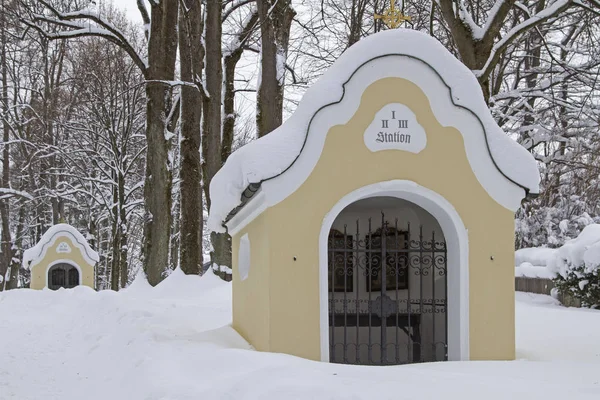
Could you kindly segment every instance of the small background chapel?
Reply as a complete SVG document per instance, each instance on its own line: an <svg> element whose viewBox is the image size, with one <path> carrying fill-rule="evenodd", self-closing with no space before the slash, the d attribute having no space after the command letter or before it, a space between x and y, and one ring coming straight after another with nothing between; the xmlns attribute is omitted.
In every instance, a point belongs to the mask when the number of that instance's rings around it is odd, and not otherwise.
<svg viewBox="0 0 600 400"><path fill-rule="evenodd" d="M72 288L79 285L95 288L95 266L99 259L98 253L94 251L81 233L73 227L67 224L58 224L49 228L42 236L39 242L33 247L25 251L23 255L23 266L31 271L30 289L37 289L48 288L54 290L61 288Z"/></svg>
<svg viewBox="0 0 600 400"><path fill-rule="evenodd" d="M398 29L381 32L358 42L344 53L313 87L308 90L296 111L279 129L235 152L210 184L213 200L208 224L214 230L227 229L233 240L233 327L259 350L286 353L316 360L345 363L386 365L428 361L492 359L507 360L515 358L514 289L514 214L524 196L537 194L539 177L533 156L502 132L490 115L474 75L433 38L415 31Z"/></svg>

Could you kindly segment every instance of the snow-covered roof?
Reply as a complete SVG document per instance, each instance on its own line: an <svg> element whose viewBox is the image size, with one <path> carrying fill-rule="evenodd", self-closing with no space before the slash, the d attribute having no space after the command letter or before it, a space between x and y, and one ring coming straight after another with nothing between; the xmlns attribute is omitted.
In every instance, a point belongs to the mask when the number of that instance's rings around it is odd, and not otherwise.
<svg viewBox="0 0 600 400"><path fill-rule="evenodd" d="M88 264L93 265L99 261L99 256L97 252L92 249L83 235L75 228L67 224L56 224L48 229L43 235L39 242L35 246L24 251L22 264L24 268L30 268L44 258L47 251L51 247L61 238L67 237L71 239L72 243L80 250L83 257Z"/></svg>
<svg viewBox="0 0 600 400"><path fill-rule="evenodd" d="M495 199L509 209L517 210L524 195L539 193L539 173L533 155L505 134L494 121L484 100L477 80L471 71L451 54L435 39L421 32L405 29L384 31L370 36L350 47L306 93L292 116L276 130L234 152L210 183L211 208L207 223L210 230L224 231L223 225L231 211L242 204L242 197L248 197L259 190L267 207L276 204L294 192L308 176L320 156L306 154L322 148L328 127L346 122L358 107L358 100L362 92L353 87L365 89L365 85L386 77L400 77L411 80L423 89L432 81L438 82L435 91L428 96L436 117L444 126L457 126L459 120L469 120L470 127L477 125L477 129L458 130L465 136L465 144L470 163L480 182ZM344 116L337 115L343 103L347 103ZM449 93L446 99L439 95L440 91ZM275 179L287 171L285 179ZM478 170L486 168L487 172L478 174ZM493 175L496 180L492 183L488 177ZM495 172L488 172L491 167Z"/></svg>

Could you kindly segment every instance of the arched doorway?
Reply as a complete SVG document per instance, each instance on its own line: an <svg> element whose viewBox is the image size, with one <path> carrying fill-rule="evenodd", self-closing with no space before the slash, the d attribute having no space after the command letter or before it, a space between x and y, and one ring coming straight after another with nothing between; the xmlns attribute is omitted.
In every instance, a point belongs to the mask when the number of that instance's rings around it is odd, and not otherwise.
<svg viewBox="0 0 600 400"><path fill-rule="evenodd" d="M48 288L52 290L56 290L60 288L72 288L80 284L80 273L76 267L68 263L58 263L49 268L48 273Z"/></svg>
<svg viewBox="0 0 600 400"><path fill-rule="evenodd" d="M399 198L382 196L359 200L345 207L334 220L328 235L328 277L329 361L339 363L377 365L389 365L448 360L448 310L447 249L444 234L438 222L429 212L415 204Z"/></svg>

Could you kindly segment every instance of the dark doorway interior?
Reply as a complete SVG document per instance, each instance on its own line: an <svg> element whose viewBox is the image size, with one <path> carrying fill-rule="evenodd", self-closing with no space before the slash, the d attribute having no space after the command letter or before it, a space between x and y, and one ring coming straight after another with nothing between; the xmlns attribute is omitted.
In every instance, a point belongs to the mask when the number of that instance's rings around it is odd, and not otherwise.
<svg viewBox="0 0 600 400"><path fill-rule="evenodd" d="M338 363L372 365L388 365L447 360L447 252L445 238L437 220L423 209L415 204L395 198L380 197L358 201L341 212L330 230L328 244L329 328L330 361Z"/></svg>
<svg viewBox="0 0 600 400"><path fill-rule="evenodd" d="M61 288L72 288L79 285L79 271L73 265L66 263L60 263L51 267L48 273L48 285L49 289L54 290Z"/></svg>

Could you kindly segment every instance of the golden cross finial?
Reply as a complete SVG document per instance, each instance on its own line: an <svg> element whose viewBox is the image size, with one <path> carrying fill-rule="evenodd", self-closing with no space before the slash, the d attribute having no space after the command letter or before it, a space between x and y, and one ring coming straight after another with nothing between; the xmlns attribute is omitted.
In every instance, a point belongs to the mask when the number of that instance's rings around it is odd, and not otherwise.
<svg viewBox="0 0 600 400"><path fill-rule="evenodd" d="M375 14L374 17L376 19L381 19L386 26L391 29L395 29L399 27L404 21L410 21L411 17L403 15L401 11L395 9L395 0L390 0L390 7L381 14Z"/></svg>

